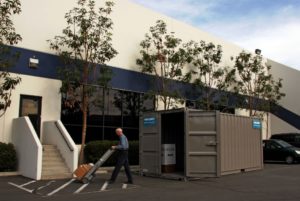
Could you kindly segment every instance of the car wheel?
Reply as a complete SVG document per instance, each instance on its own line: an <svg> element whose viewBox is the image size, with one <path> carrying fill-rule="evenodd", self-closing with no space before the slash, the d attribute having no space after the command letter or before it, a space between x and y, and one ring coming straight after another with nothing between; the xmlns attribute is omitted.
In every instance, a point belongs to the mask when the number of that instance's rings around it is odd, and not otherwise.
<svg viewBox="0 0 300 201"><path fill-rule="evenodd" d="M294 162L294 158L291 156L287 156L285 160L287 164L292 164Z"/></svg>

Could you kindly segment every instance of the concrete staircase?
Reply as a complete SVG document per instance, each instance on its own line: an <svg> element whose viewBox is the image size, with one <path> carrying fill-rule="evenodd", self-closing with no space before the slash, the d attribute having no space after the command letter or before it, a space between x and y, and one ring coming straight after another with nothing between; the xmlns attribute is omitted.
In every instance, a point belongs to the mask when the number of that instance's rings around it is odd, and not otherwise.
<svg viewBox="0 0 300 201"><path fill-rule="evenodd" d="M66 164L59 151L55 145L43 145L43 152L42 171L42 180L56 179L71 178L72 174L68 168Z"/></svg>

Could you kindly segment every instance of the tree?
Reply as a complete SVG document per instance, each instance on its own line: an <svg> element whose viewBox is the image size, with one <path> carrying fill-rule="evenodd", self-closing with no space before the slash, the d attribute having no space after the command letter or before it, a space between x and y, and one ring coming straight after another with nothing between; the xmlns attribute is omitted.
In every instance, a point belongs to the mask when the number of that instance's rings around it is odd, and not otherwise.
<svg viewBox="0 0 300 201"><path fill-rule="evenodd" d="M111 14L114 3L110 1L105 2L105 7L100 7L98 11L96 9L94 0L78 0L77 3L78 7L71 9L65 16L67 23L67 27L62 32L62 36L55 36L54 40L49 40L51 49L55 50L61 58L64 66L60 70L62 77L62 83L61 92L66 93L65 104L72 108L78 101L83 115L82 132L82 141L79 160L79 164L83 162L83 154L86 136L87 120L88 107L95 88L95 83L107 88L112 76L111 70L104 64L116 56L117 52L112 46L111 42L113 23L109 16ZM99 76L96 75L98 71Z"/></svg>
<svg viewBox="0 0 300 201"><path fill-rule="evenodd" d="M5 0L0 2L0 117L4 115L7 109L11 103L11 98L12 92L15 88L21 81L21 78L17 76L13 77L8 71L9 67L10 67L16 62L19 57L19 53L12 53L10 46L16 44L22 40L21 36L16 33L13 22L10 17L15 14L19 14L21 11L21 4L19 0Z"/></svg>
<svg viewBox="0 0 300 201"><path fill-rule="evenodd" d="M224 67L220 66L221 61L222 57L222 48L220 45L216 45L212 43L207 43L204 41L200 41L200 43L195 42L191 42L190 47L193 53L193 67L191 71L186 74L186 79L191 80L194 76L194 83L197 89L200 89L200 98L197 102L201 108L208 110L216 109L221 105L226 105L228 98L224 92L225 91L229 91L231 85L235 79L234 71L229 69L228 67Z"/></svg>
<svg viewBox="0 0 300 201"><path fill-rule="evenodd" d="M249 109L249 116L258 116L257 111L270 111L270 103L277 103L285 94L281 92L282 84L282 80L281 78L276 81L270 73L271 66L264 63L262 55L259 53L255 53L255 55L242 51L235 59L235 63L234 68L236 72L237 77L237 81L234 87L235 91L246 96L246 108Z"/></svg>
<svg viewBox="0 0 300 201"><path fill-rule="evenodd" d="M180 97L180 93L176 89L172 89L171 85L172 85L171 81L176 80L180 81L184 79L183 73L183 69L186 64L190 63L192 58L190 54L187 50L188 44L182 44L182 40L175 37L173 33L167 33L167 26L165 22L161 20L158 20L155 26L150 27L150 33L145 35L145 39L140 43L141 49L140 51L141 57L136 60L137 65L141 66L141 71L148 74L153 75L155 77L153 89L150 93L160 95L159 98L163 103L165 110L170 108L170 107L174 106L172 100L178 101Z"/></svg>

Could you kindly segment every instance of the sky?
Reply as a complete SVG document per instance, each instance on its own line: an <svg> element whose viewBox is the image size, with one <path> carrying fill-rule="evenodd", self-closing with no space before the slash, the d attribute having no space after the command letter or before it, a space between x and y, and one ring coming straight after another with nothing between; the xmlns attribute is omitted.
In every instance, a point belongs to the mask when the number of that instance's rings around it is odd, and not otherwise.
<svg viewBox="0 0 300 201"><path fill-rule="evenodd" d="M300 70L300 0L130 0L150 9L189 24L239 46L247 50L252 51L256 49L261 49L262 55L277 62L284 64L295 69Z"/></svg>

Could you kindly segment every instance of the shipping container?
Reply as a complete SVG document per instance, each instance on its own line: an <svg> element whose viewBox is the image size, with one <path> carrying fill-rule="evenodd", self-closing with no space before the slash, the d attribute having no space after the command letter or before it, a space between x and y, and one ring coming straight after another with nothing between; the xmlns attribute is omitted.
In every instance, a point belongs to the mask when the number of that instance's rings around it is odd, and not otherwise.
<svg viewBox="0 0 300 201"><path fill-rule="evenodd" d="M263 168L263 161L261 127L261 123L260 119L221 113L218 111L204 111L184 108L174 110L147 112L140 116L140 171L142 175L156 176L169 178L184 179L210 177L219 177L223 175L254 170L258 170ZM166 146L172 148L173 155L170 151L169 159L166 159L166 153L163 153ZM166 163L166 160L173 162Z"/></svg>

